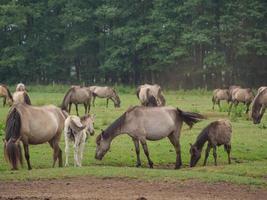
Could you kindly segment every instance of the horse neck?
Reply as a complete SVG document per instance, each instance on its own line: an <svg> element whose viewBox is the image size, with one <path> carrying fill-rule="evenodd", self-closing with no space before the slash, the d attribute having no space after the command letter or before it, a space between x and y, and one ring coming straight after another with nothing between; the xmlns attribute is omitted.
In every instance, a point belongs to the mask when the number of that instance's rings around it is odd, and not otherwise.
<svg viewBox="0 0 267 200"><path fill-rule="evenodd" d="M198 148L196 149L202 150L203 147L205 143L208 139L208 130L209 129L205 128L198 137L197 140L194 145Z"/></svg>

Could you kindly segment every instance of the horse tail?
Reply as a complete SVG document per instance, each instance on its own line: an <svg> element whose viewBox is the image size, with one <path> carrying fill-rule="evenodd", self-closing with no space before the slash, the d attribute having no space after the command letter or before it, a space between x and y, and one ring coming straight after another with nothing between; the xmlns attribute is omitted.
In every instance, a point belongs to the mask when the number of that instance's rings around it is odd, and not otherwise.
<svg viewBox="0 0 267 200"><path fill-rule="evenodd" d="M23 94L24 98L24 102L29 105L31 105L31 101L29 96L25 91Z"/></svg>
<svg viewBox="0 0 267 200"><path fill-rule="evenodd" d="M178 108L177 107L177 112L178 114L182 119L190 128L191 129L193 125L203 119L204 119L206 118L202 115L197 113L189 112L187 112L183 111Z"/></svg>
<svg viewBox="0 0 267 200"><path fill-rule="evenodd" d="M67 92L64 97L61 105L61 109L67 111L69 110L67 108L70 101L70 96L71 98L72 92L73 92L75 88L73 87L71 87Z"/></svg>
<svg viewBox="0 0 267 200"><path fill-rule="evenodd" d="M22 156L21 147L19 143L21 136L20 130L21 128L21 118L19 113L16 108L13 108L9 113L6 122L6 127L5 132L6 132L4 149L5 155L6 160L12 165L12 169L16 170L16 168L17 170L19 161L22 166Z"/></svg>

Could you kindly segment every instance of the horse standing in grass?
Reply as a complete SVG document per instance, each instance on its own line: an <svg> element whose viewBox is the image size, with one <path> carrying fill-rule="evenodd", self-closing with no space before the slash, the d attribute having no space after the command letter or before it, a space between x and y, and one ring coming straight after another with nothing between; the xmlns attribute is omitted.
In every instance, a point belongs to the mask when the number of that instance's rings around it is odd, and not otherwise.
<svg viewBox="0 0 267 200"><path fill-rule="evenodd" d="M112 141L116 136L126 133L131 137L134 143L137 157L137 161L136 165L137 167L141 166L140 155L139 142L142 144L144 152L148 160L150 168L153 168L153 163L150 158L146 140L156 141L168 137L170 141L174 147L176 152L176 161L175 168L180 168L182 164L181 156L180 141L180 135L183 122L191 126L195 123L204 118L202 115L195 113L185 112L177 108L171 107L149 107L137 106L130 108L99 135L97 136L96 143L97 144L95 158L101 160L109 149Z"/></svg>
<svg viewBox="0 0 267 200"><path fill-rule="evenodd" d="M29 105L31 105L31 101L29 96L27 92L25 91L17 91L13 93L13 103L25 103Z"/></svg>
<svg viewBox="0 0 267 200"><path fill-rule="evenodd" d="M18 85L17 83L16 90L17 91L27 91L25 85L23 83L19 83Z"/></svg>
<svg viewBox="0 0 267 200"><path fill-rule="evenodd" d="M232 90L231 103L229 109L228 115L230 115L233 103L234 104L236 108L237 106L240 102L246 105L247 109L246 110L246 115L249 111L249 107L254 98L254 95L252 89L248 88L236 88Z"/></svg>
<svg viewBox="0 0 267 200"><path fill-rule="evenodd" d="M211 148L213 148L214 163L217 165L217 155L216 150L217 146L224 145L224 147L228 155L228 162L230 165L231 161L230 157L231 147L231 140L232 128L230 122L227 120L221 119L223 120L218 120L211 123L206 127L204 128L197 138L196 142L192 145L191 143L190 154L191 154L190 167L194 167L197 163L201 156L201 154L203 147L206 142L208 142L204 161L204 166L206 165L209 154Z"/></svg>
<svg viewBox="0 0 267 200"><path fill-rule="evenodd" d="M258 124L260 123L263 116L266 108L267 106L267 87L265 87L260 90L254 99L252 103L252 110L251 115L254 124Z"/></svg>
<svg viewBox="0 0 267 200"><path fill-rule="evenodd" d="M59 161L59 167L62 167L62 152L59 146L60 139L61 135L64 125L65 115L61 109L53 105L37 107L19 103L12 106L8 114L6 122L5 138L4 143L4 148L5 156L12 166L12 169L17 170L18 168L19 160L22 165L22 154L20 144L21 141L23 143L25 156L29 170L32 169L30 162L29 149L29 144L35 145L44 143L48 142L54 151L53 158L53 168L57 160Z"/></svg>
<svg viewBox="0 0 267 200"><path fill-rule="evenodd" d="M10 91L6 85L0 84L0 97L3 97L3 106L7 105L6 104L6 100L8 104L11 105L12 105L13 101L13 99L12 95Z"/></svg>
<svg viewBox="0 0 267 200"><path fill-rule="evenodd" d="M213 95L212 99L213 105L212 109L214 110L214 105L217 104L218 104L219 109L221 110L220 101L222 100L226 100L229 105L230 97L229 90L227 89L216 89L213 91Z"/></svg>
<svg viewBox="0 0 267 200"><path fill-rule="evenodd" d="M90 110L92 93L86 88L84 87L72 86L67 92L65 95L61 105L61 108L66 111L70 113L71 111L72 102L74 105L75 103L76 111L77 115L79 115L78 110L78 104L84 104L85 112L85 114L88 114Z"/></svg>
<svg viewBox="0 0 267 200"><path fill-rule="evenodd" d="M141 104L141 105L146 106L165 106L166 102L164 97L162 93L161 87L158 85L157 84L153 85L148 84L144 84L139 86L136 91L137 98L140 100ZM150 100L154 98L152 98L153 96L156 100L156 105L153 104L152 105Z"/></svg>
<svg viewBox="0 0 267 200"><path fill-rule="evenodd" d="M64 129L65 141L65 149L66 157L65 166L68 166L69 148L69 142L74 142L74 166L78 166L81 167L82 165L81 161L82 163L83 154L85 143L90 134L92 137L94 134L94 128L93 123L94 125L94 117L89 115L86 115L82 117L81 118L73 115L70 116L69 115L65 121Z"/></svg>
<svg viewBox="0 0 267 200"><path fill-rule="evenodd" d="M108 105L109 99L113 101L114 105L114 107L120 107L120 103L121 103L120 99L117 93L114 88L113 88L106 86L103 87L99 86L90 86L89 89L92 93L93 97L93 106L95 106L95 98L97 97L102 98L106 98L106 107L108 107Z"/></svg>
<svg viewBox="0 0 267 200"><path fill-rule="evenodd" d="M241 88L241 86L233 85L228 87L230 88L229 89L230 101L232 101L232 95L234 90L238 88Z"/></svg>

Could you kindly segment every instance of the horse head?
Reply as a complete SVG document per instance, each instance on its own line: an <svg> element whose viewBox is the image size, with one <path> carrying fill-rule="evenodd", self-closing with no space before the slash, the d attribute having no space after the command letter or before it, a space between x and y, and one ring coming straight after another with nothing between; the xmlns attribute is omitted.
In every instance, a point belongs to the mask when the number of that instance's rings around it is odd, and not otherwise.
<svg viewBox="0 0 267 200"><path fill-rule="evenodd" d="M109 150L111 141L107 139L104 138L104 135L105 133L102 129L102 133L97 136L96 141L96 146L97 144L96 148L95 159L102 160L104 156L107 152Z"/></svg>
<svg viewBox="0 0 267 200"><path fill-rule="evenodd" d="M199 160L201 156L201 150L200 150L195 146L197 145L194 145L190 144L191 147L190 150L191 157L190 162L190 167L194 167L197 163Z"/></svg>

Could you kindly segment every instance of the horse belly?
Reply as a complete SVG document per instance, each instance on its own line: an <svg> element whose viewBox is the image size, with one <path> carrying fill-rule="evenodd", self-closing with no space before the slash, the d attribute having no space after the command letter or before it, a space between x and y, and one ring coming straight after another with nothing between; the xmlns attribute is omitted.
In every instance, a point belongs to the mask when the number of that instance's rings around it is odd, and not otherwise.
<svg viewBox="0 0 267 200"><path fill-rule="evenodd" d="M158 140L162 139L166 137L172 132L174 131L174 124L171 123L169 124L165 122L163 122L157 121L159 122L151 123L147 123L145 127L146 139L151 140Z"/></svg>

